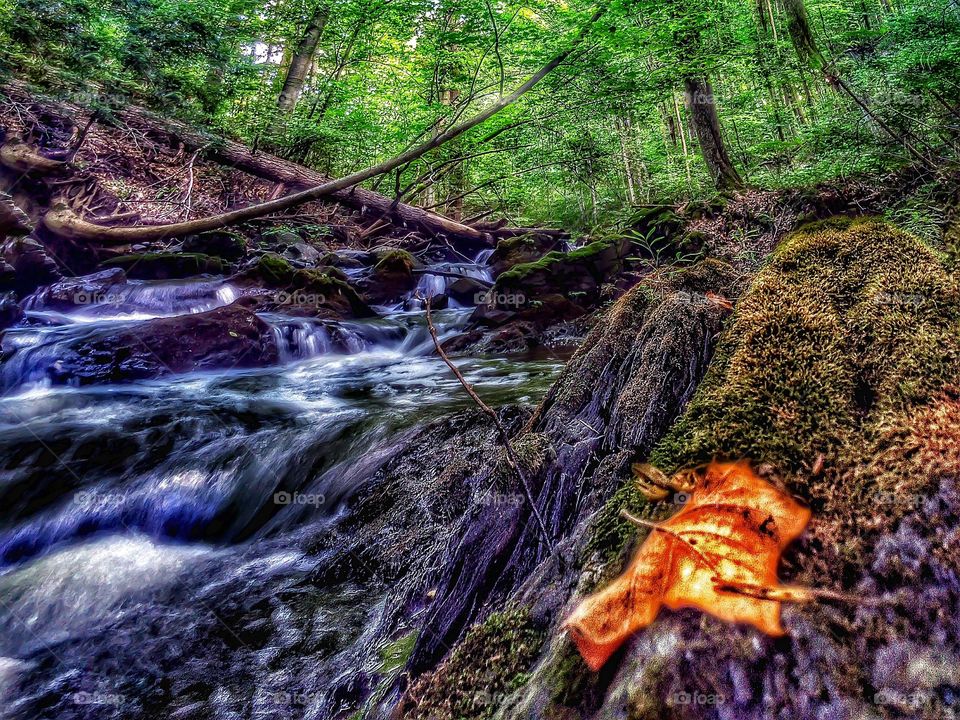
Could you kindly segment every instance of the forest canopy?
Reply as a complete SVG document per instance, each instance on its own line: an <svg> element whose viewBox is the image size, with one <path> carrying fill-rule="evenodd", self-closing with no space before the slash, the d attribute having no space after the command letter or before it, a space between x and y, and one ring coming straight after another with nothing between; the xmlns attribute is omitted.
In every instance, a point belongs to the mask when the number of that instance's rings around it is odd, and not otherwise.
<svg viewBox="0 0 960 720"><path fill-rule="evenodd" d="M383 194L463 220L492 216L515 225L546 223L589 229L628 206L694 197L736 186L784 187L914 162L934 167L954 158L960 131L960 8L949 0L748 0L690 3L677 0L615 0L574 53L529 94L479 127L372 184ZM0 0L0 61L4 70L96 105L107 118L113 109L133 101L338 177L387 159L491 105L559 53L599 6L577 0L535 0L523 3L494 0L279 0L267 3L251 0Z"/></svg>

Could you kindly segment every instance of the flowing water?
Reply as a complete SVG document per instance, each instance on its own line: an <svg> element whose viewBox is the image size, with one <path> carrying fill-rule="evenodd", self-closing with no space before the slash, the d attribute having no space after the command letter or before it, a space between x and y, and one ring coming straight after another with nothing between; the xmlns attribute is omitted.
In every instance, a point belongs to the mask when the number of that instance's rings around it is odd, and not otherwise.
<svg viewBox="0 0 960 720"><path fill-rule="evenodd" d="M204 311L233 302L238 290L219 278L201 281L127 282L106 300L66 309L49 307L41 293L26 301L27 320L4 335L0 384L0 698L12 718L26 691L32 704L51 689L22 684L40 664L56 683L83 667L84 653L97 654L108 643L102 631L161 595L183 594L184 607L164 612L174 633L203 622L217 624L189 603L206 602L223 587L260 588L277 575L310 571L301 540L335 517L371 464L390 450L404 429L472 405L456 379L436 355L421 312L398 312L374 320L331 323L273 314L261 316L273 329L282 361L270 368L199 373L125 384L76 387L50 384L46 377L65 347L80 338L134 326L150 319ZM559 360L512 361L476 357L457 361L467 378L490 405L538 401L561 366ZM71 705L77 717L127 717L103 686ZM471 311L454 309L434 314L443 337L456 333ZM463 271L484 272L479 264ZM424 275L425 284L440 276Z"/></svg>

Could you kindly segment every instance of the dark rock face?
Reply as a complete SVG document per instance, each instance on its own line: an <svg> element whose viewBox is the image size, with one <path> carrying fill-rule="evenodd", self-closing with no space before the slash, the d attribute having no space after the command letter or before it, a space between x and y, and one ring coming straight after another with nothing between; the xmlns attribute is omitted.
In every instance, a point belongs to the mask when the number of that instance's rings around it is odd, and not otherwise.
<svg viewBox="0 0 960 720"><path fill-rule="evenodd" d="M697 293L678 291L658 300L640 286L618 301L591 333L514 443L531 483L531 490L553 540L566 537L609 496L633 459L645 456L682 410L704 373L726 313ZM485 601L495 605L517 590L547 552L514 473L500 464L497 471L507 494L520 499L516 507L487 509L476 516L462 534L444 564L445 568L470 568L469 572L447 572L437 580L437 594L426 621L432 632L420 636L408 669L416 674L434 666L459 637L464 627L477 618L476 607Z"/></svg>
<svg viewBox="0 0 960 720"><path fill-rule="evenodd" d="M143 253L112 258L101 263L102 267L123 269L129 277L136 279L152 280L163 279L179 279L207 274L214 275L223 273L227 267L220 258L196 253Z"/></svg>
<svg viewBox="0 0 960 720"><path fill-rule="evenodd" d="M228 232L210 232L185 238L181 246L184 253L207 255L217 257L229 261L239 260L246 255L248 248L244 238L236 234Z"/></svg>
<svg viewBox="0 0 960 720"><path fill-rule="evenodd" d="M74 383L82 385L109 382L113 383L154 378L169 374L220 368L245 368L266 366L278 362L277 349L269 326L240 303L204 313L151 320L139 324L130 329L92 336L62 349L62 358L47 370L54 383Z"/></svg>

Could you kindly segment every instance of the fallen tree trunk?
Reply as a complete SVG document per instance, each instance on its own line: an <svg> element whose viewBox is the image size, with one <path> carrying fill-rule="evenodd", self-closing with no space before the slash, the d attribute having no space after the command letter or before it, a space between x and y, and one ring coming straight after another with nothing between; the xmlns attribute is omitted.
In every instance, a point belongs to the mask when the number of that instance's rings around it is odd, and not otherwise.
<svg viewBox="0 0 960 720"><path fill-rule="evenodd" d="M201 150L207 158L265 180L281 184L294 191L301 191L330 182L330 178L314 170L261 151L255 151L241 143L207 134L181 122L160 117L145 109L135 106L126 106L115 113L116 117L126 125L170 136L192 151ZM490 234L421 208L402 203L397 203L382 194L360 187L332 193L325 199L366 214L382 217L392 224L433 235L443 234L455 240L484 245L490 245ZM3 93L23 103L36 102L36 94L28 84L15 80L10 80L3 85ZM87 109L63 101L57 105L79 115Z"/></svg>
<svg viewBox="0 0 960 720"><path fill-rule="evenodd" d="M100 243L149 242L215 230L287 210L312 201L327 197L409 164L483 123L504 109L512 105L566 60L588 35L590 29L606 13L604 7L594 13L570 45L554 57L512 92L465 121L394 157L345 177L273 200L217 215L190 221L154 226L126 227L106 227L87 222L63 204L44 218L44 225L49 232L62 237Z"/></svg>

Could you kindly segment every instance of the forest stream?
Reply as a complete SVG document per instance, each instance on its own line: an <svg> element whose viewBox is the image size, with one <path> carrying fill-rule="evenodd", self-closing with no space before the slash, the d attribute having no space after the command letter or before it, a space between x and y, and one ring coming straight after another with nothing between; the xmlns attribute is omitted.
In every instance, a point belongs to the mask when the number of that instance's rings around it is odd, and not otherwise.
<svg viewBox="0 0 960 720"><path fill-rule="evenodd" d="M960 5L957 0L782 0L687 3L677 0L0 0L0 720L957 720L960 716Z"/></svg>

